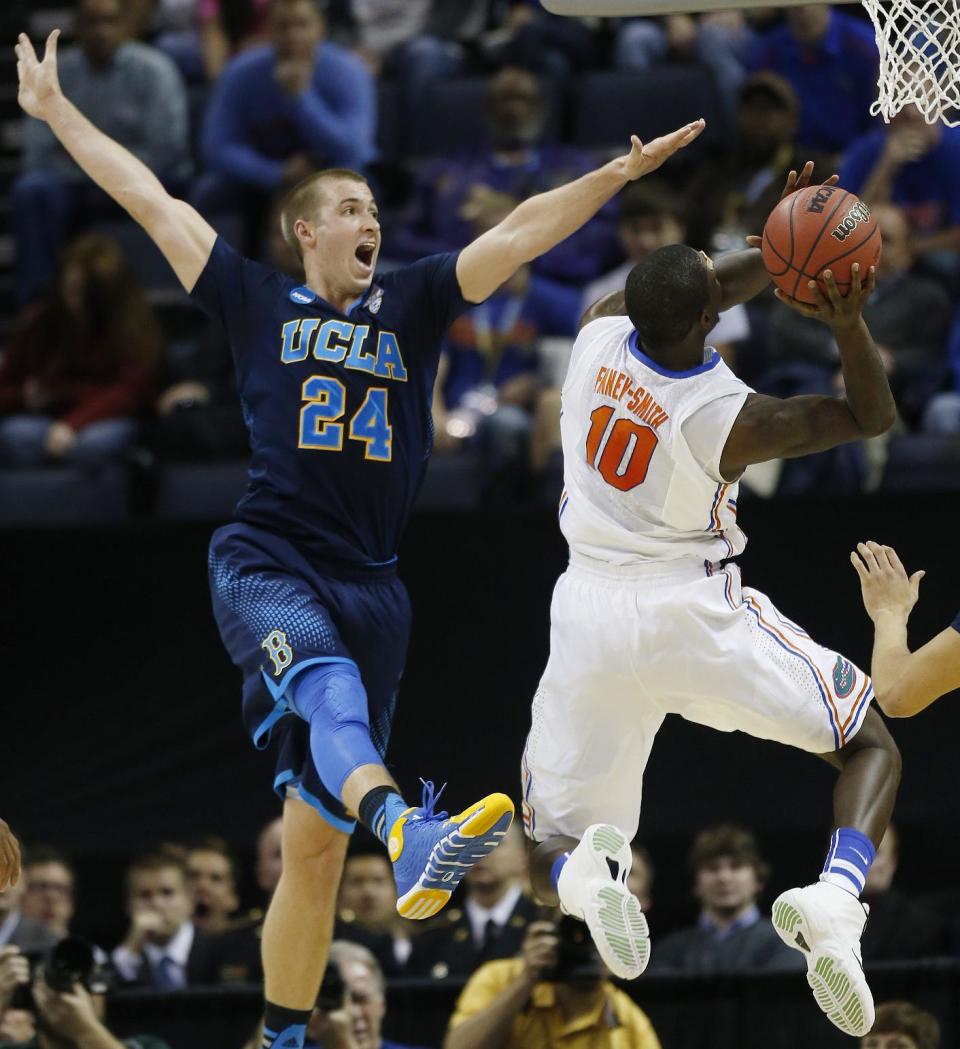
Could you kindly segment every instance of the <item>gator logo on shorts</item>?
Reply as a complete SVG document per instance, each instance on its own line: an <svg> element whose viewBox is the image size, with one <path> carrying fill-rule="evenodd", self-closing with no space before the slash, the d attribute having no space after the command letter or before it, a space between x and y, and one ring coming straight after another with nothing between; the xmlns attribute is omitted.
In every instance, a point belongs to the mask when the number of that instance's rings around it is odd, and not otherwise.
<svg viewBox="0 0 960 1049"><path fill-rule="evenodd" d="M854 689L856 681L856 672L854 666L847 660L838 655L833 671L833 682L837 697L843 699L850 695Z"/></svg>

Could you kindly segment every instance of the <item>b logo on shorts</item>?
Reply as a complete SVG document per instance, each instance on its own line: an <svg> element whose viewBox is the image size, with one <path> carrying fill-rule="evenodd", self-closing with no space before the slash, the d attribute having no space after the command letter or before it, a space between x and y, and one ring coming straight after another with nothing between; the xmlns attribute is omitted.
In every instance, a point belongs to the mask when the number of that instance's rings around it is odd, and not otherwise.
<svg viewBox="0 0 960 1049"><path fill-rule="evenodd" d="M261 648L264 649L274 666L274 675L278 676L291 665L293 658L293 652L287 641L287 636L283 631L275 630L268 634L261 644Z"/></svg>
<svg viewBox="0 0 960 1049"><path fill-rule="evenodd" d="M850 695L855 687L856 675L853 665L842 657L838 656L833 672L833 681L837 697L843 699Z"/></svg>

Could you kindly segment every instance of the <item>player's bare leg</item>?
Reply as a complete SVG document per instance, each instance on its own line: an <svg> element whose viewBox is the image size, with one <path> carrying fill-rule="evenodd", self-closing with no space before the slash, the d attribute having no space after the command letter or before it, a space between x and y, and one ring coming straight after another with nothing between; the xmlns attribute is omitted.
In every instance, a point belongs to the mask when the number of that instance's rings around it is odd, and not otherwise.
<svg viewBox="0 0 960 1049"><path fill-rule="evenodd" d="M335 829L310 806L299 799L287 799L284 806L282 846L283 865L281 877L267 912L262 935L262 952L269 1026L270 1015L283 1017L281 1010L300 1013L312 1011L326 964L334 924L335 902L349 839L348 835ZM270 1028L270 1043L283 1044L283 1030ZM297 1027L296 1017L290 1017L289 1027ZM286 1020L272 1020L278 1026Z"/></svg>
<svg viewBox="0 0 960 1049"><path fill-rule="evenodd" d="M560 904L564 911L584 921L604 962L614 974L624 979L635 979L645 970L650 954L649 932L639 902L627 887L627 878L633 861L628 837L611 824L595 824L587 828L582 839L564 836L551 837L533 849L530 859L531 882L535 893L542 902L553 905Z"/></svg>
<svg viewBox="0 0 960 1049"><path fill-rule="evenodd" d="M785 891L773 904L773 924L786 944L806 954L809 982L818 1005L840 1030L859 1038L872 1028L874 1017L873 999L863 973L860 940L868 912L859 899L869 867L890 820L900 780L901 768L900 753L878 713L871 708L859 733L840 751L823 757L841 770L834 791L834 829L825 868L817 884Z"/></svg>

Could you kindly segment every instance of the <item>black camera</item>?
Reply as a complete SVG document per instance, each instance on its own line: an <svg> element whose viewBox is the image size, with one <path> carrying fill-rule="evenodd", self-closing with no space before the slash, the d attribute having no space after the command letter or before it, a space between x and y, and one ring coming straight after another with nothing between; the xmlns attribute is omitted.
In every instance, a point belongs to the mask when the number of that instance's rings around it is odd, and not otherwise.
<svg viewBox="0 0 960 1049"><path fill-rule="evenodd" d="M327 1012L342 1008L344 1004L346 989L339 967L335 962L330 961L327 965L316 1001L316 1007L321 1010Z"/></svg>
<svg viewBox="0 0 960 1049"><path fill-rule="evenodd" d="M586 925L572 916L564 915L556 924L556 934L558 938L557 963L545 973L543 978L552 982L577 983L595 983L605 978L607 974Z"/></svg>
<svg viewBox="0 0 960 1049"><path fill-rule="evenodd" d="M59 992L70 992L78 982L90 991L94 974L97 969L93 948L87 941L79 937L69 936L58 942L52 950L43 965L42 974L44 981L50 989Z"/></svg>

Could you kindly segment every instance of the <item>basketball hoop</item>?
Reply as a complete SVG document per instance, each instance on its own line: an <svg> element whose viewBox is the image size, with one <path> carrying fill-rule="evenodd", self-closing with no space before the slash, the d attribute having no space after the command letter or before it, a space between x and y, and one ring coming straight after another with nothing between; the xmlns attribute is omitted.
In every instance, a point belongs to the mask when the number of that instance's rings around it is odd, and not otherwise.
<svg viewBox="0 0 960 1049"><path fill-rule="evenodd" d="M955 0L862 0L874 26L880 58L877 101L871 106L871 114L882 116L887 122L908 104L915 104L929 125L938 120L951 127L960 125L960 8Z"/></svg>
<svg viewBox="0 0 960 1049"><path fill-rule="evenodd" d="M905 106L915 104L929 124L939 120L951 127L960 125L960 0L861 0L873 23L879 54L878 100L871 106L871 112L888 122ZM770 0L540 0L551 13L570 16L591 16L660 15L678 12L703 12L736 8L743 9L767 5ZM778 7L800 5L806 0L778 0Z"/></svg>

